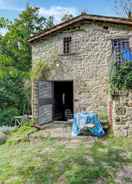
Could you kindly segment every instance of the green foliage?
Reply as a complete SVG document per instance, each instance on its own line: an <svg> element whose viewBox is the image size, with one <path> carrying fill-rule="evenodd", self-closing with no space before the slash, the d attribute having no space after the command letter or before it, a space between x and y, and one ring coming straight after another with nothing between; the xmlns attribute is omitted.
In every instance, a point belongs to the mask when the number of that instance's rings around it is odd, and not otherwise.
<svg viewBox="0 0 132 184"><path fill-rule="evenodd" d="M11 23L9 20L4 18L5 17L0 17L0 40L2 37L2 33L3 35L5 31L6 32L8 28Z"/></svg>
<svg viewBox="0 0 132 184"><path fill-rule="evenodd" d="M61 19L62 22L67 21L68 21L74 17L72 14L66 13Z"/></svg>
<svg viewBox="0 0 132 184"><path fill-rule="evenodd" d="M0 68L0 72L4 70L9 74L12 76L15 73L19 74L17 75L27 76L27 74L31 69L31 51L30 47L28 43L28 39L31 35L35 33L43 30L47 25L47 19L41 16L39 16L39 9L28 6L26 10L22 12L16 20L9 26L8 31L2 38L0 41ZM15 72L9 73L8 72L15 70Z"/></svg>
<svg viewBox="0 0 132 184"><path fill-rule="evenodd" d="M7 108L2 110L1 108L0 113L0 126L6 125L10 125L8 126L12 125L13 121L12 123L12 117L16 116L17 114L18 116L18 110L14 107L9 107Z"/></svg>
<svg viewBox="0 0 132 184"><path fill-rule="evenodd" d="M108 113L107 108L108 107L100 106L98 114L99 118L101 121L101 123L104 129L108 129L109 128L109 124Z"/></svg>
<svg viewBox="0 0 132 184"><path fill-rule="evenodd" d="M57 64L61 64L58 57L58 51L55 47L54 50L52 47L52 51L51 49L50 53L47 58L45 58L42 60L37 60L32 68L31 77L33 80L37 80L41 79L46 80L50 74L51 71L52 73L52 70L56 69L57 65Z"/></svg>
<svg viewBox="0 0 132 184"><path fill-rule="evenodd" d="M48 29L54 26L54 17L53 16L49 16L46 21L46 25L45 28Z"/></svg>
<svg viewBox="0 0 132 184"><path fill-rule="evenodd" d="M107 107L101 106L100 105L99 113L98 114L100 119L106 121L108 121L108 116Z"/></svg>
<svg viewBox="0 0 132 184"><path fill-rule="evenodd" d="M7 30L6 34L4 35L0 35L0 111L6 111L6 108L10 108L13 107L17 109L18 114L22 114L26 113L27 114L31 113L31 109L30 102L31 96L29 92L31 91L31 86L29 82L30 78L31 64L31 50L30 46L28 42L29 37L35 33L39 32L52 26L53 26L53 17L46 18L42 16L39 15L39 8L34 7L30 6L27 6L26 10L20 13L20 15L12 22L10 22L2 17L0 19L0 28L6 28ZM26 84L28 83L29 85ZM3 122L4 118L2 121Z"/></svg>
<svg viewBox="0 0 132 184"><path fill-rule="evenodd" d="M37 60L35 66L32 70L32 74L31 72L32 78L33 80L37 80L41 78L46 79L47 79L47 76L50 70L50 66L49 66L48 62L42 61L44 60L39 60L38 62Z"/></svg>
<svg viewBox="0 0 132 184"><path fill-rule="evenodd" d="M16 78L7 77L5 79L1 80L0 81L0 111L3 111L9 108L16 108L18 113L18 114L22 114L26 113L27 109L29 108L28 105L27 101L29 97L27 96L30 91L30 88L28 91L26 88L24 85L25 85L25 82L20 78L16 77ZM4 119L3 120L4 122Z"/></svg>
<svg viewBox="0 0 132 184"><path fill-rule="evenodd" d="M111 90L112 92L117 90L128 89L132 89L132 62L125 62L121 64L113 63L112 68L110 74L110 82Z"/></svg>
<svg viewBox="0 0 132 184"><path fill-rule="evenodd" d="M10 138L7 143L10 145L18 144L20 142L29 142L28 138L28 134L31 132L35 132L36 130L36 129L32 127L33 123L32 121L25 121L21 127L13 130L10 135Z"/></svg>
<svg viewBox="0 0 132 184"><path fill-rule="evenodd" d="M7 28L8 26L11 22L7 19L3 18L5 17L0 17L0 28Z"/></svg>

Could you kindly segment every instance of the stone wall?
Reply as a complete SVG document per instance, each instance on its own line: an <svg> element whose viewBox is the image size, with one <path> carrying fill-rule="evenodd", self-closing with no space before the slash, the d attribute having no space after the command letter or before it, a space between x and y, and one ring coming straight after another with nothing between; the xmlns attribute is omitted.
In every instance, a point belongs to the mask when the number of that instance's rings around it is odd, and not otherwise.
<svg viewBox="0 0 132 184"><path fill-rule="evenodd" d="M117 38L127 38L131 32L128 26L108 24L108 30L104 29L104 23L92 23L90 22L86 23L81 23L81 29L76 31L65 30L61 32L55 34L51 36L44 40L37 42L32 45L32 52L33 68L38 60L46 60L56 48L58 52L60 63L60 65L52 72L47 80L73 80L74 86L74 112L78 112L85 107L89 111L99 112L102 107L105 108L107 107L108 99L108 69L110 64L112 60L111 56L112 54L112 47L111 40ZM63 38L67 36L72 36L72 53L69 55L63 55ZM37 108L37 106L33 106L33 108Z"/></svg>
<svg viewBox="0 0 132 184"><path fill-rule="evenodd" d="M117 92L117 93L113 95L112 99L113 103L112 114L113 131L115 136L132 136L132 90L128 91L123 91Z"/></svg>

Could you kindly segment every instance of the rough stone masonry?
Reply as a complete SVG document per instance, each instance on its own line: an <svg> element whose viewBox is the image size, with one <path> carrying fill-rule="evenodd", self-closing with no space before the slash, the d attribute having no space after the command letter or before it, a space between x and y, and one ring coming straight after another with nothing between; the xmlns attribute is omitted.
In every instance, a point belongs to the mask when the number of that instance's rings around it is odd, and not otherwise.
<svg viewBox="0 0 132 184"><path fill-rule="evenodd" d="M74 112L77 112L84 108L88 111L100 112L102 108L107 110L108 105L109 101L109 67L112 61L112 40L120 38L129 38L132 34L132 30L129 25L111 24L113 23L87 21L78 25L72 25L70 29L65 29L61 31L48 36L44 39L39 39L39 41L32 43L32 56L33 68L39 59L44 60L50 56L54 49L57 49L60 62L60 66L55 68L51 73L47 80L65 80L73 80L74 88ZM33 116L37 118L38 114L38 88L37 83L33 82L32 93L32 102ZM114 128L115 134L119 134L118 128L122 126L119 124L125 122L128 117L126 114L126 111L130 112L131 107L126 106L124 109L124 114L119 122L113 118L114 124ZM63 38L69 36L72 38L71 54L66 56L63 52ZM132 133L132 129L130 127L129 131L124 131L124 134L128 134ZM118 115L116 119L121 118L121 115ZM123 124L122 124L124 128L128 126ZM76 29L73 32L73 26ZM116 104L115 100L113 104ZM116 113L113 111L114 115ZM122 128L125 130L128 129Z"/></svg>
<svg viewBox="0 0 132 184"><path fill-rule="evenodd" d="M130 91L120 91L113 95L113 114L113 131L115 136L132 136L132 90L128 90Z"/></svg>

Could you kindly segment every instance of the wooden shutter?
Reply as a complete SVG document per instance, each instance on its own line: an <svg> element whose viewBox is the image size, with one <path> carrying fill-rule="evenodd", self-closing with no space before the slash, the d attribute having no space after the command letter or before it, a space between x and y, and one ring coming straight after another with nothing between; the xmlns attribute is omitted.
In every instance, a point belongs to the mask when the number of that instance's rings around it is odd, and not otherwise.
<svg viewBox="0 0 132 184"><path fill-rule="evenodd" d="M38 107L39 105L38 109L39 107L38 116L39 124L42 124L47 123L53 120L53 82L49 81L39 81L39 87L38 85L39 91L38 90L39 95L38 95L39 100Z"/></svg>

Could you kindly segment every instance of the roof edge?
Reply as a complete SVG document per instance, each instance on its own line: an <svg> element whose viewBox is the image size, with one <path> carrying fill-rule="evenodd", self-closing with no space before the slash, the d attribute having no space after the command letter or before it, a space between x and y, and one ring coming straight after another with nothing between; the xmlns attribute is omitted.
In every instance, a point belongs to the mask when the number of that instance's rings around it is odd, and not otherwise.
<svg viewBox="0 0 132 184"><path fill-rule="evenodd" d="M28 39L28 42L32 44L33 42L37 41L41 38L43 38L47 36L52 33L56 32L66 27L78 22L82 20L86 20L93 21L104 22L116 24L121 24L125 25L132 26L132 20L128 19L129 18L116 17L106 16L98 15L83 13L82 14L73 18L69 20L56 25L51 28L41 32L34 35Z"/></svg>

